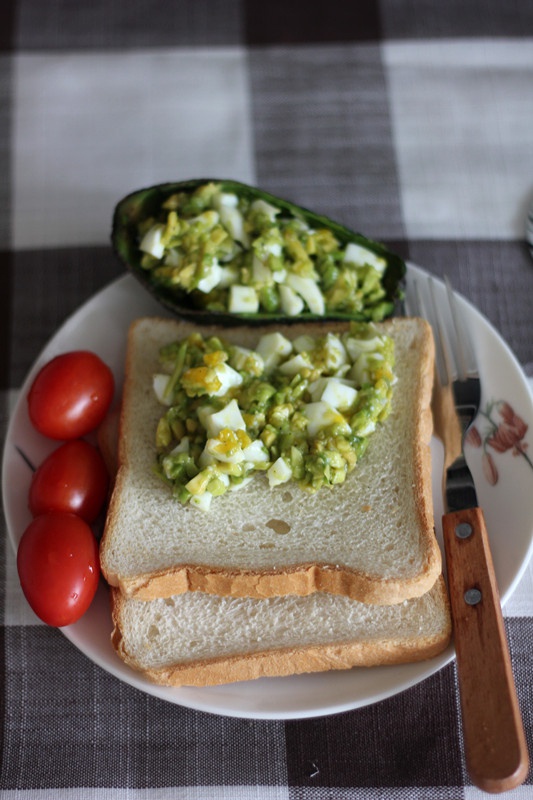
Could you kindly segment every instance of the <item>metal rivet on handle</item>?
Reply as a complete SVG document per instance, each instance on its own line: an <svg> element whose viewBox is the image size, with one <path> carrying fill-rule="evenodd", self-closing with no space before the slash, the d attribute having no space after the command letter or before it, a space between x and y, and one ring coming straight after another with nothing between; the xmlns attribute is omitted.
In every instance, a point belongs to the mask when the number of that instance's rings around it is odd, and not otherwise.
<svg viewBox="0 0 533 800"><path fill-rule="evenodd" d="M455 531L457 537L461 539L466 539L472 534L473 530L472 526L467 522L461 522L456 526Z"/></svg>
<svg viewBox="0 0 533 800"><path fill-rule="evenodd" d="M478 604L482 598L482 594L480 590L474 588L466 591L464 595L464 599L467 604L472 606Z"/></svg>

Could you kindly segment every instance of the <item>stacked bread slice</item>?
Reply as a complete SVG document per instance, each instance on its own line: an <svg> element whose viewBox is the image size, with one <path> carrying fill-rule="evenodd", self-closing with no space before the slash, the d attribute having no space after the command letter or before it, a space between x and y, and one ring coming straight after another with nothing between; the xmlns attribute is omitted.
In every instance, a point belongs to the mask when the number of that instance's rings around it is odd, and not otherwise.
<svg viewBox="0 0 533 800"><path fill-rule="evenodd" d="M161 346L191 334L192 324L169 319L147 318L136 321L130 329L118 439L117 473L101 546L101 569L110 586L114 629L112 642L120 658L152 680L165 685L209 685L252 678L420 660L438 654L449 641L451 628L440 554L433 527L430 442L432 427L430 404L433 375L433 344L429 327L419 319L393 319L378 326L394 338L397 382L393 394L391 413L370 438L366 453L342 485L310 494L290 482L270 490L265 475L259 475L242 489L219 496L206 513L176 501L153 470L155 429L162 410L151 388ZM264 331L256 327L219 330L226 340L253 349ZM100 444L111 460L116 441L109 421L101 431ZM344 331L344 323L313 325L313 334ZM294 323L282 332L293 339L310 329Z"/></svg>

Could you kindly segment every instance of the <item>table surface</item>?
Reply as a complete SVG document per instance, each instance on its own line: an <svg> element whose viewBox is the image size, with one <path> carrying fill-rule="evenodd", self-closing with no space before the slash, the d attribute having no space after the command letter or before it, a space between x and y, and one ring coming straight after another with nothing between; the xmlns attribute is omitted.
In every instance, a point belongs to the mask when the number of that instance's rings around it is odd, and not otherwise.
<svg viewBox="0 0 533 800"><path fill-rule="evenodd" d="M403 256L438 276L448 274L454 284L496 327L528 375L533 375L533 263L525 242L525 221L533 190L533 4L527 2L398 0L327 3L236 0L129 1L4 0L0 10L0 253L3 282L0 322L4 344L0 357L2 436L25 375L50 336L83 301L123 272L108 244L114 202L131 190L163 181L207 176L229 177L251 183L332 217L390 245ZM352 712L310 720L272 721L227 718L172 705L124 684L88 660L58 631L38 623L21 594L3 521L5 558L0 558L1 664L3 686L0 791L7 798L154 798L366 798L481 798L465 772L454 663L401 695ZM533 572L529 568L505 609L505 620L528 742L533 738ZM533 797L527 782L513 797Z"/></svg>

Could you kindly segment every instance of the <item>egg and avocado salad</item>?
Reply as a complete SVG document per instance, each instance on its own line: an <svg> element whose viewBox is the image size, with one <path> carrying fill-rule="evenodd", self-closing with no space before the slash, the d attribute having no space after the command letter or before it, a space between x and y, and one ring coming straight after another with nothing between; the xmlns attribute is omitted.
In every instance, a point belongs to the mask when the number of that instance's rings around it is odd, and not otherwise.
<svg viewBox="0 0 533 800"><path fill-rule="evenodd" d="M197 332L161 348L159 371L153 376L153 389L163 409L156 429L157 471L179 502L207 511L216 497L247 484L259 471L266 474L271 489L292 480L308 492L342 484L363 454L373 431L388 415L395 381L393 339L379 331L373 323L352 322L344 333L318 336L303 334L292 340L275 331L262 335L254 351L225 341L221 337Z"/></svg>
<svg viewBox="0 0 533 800"><path fill-rule="evenodd" d="M191 191L177 191L163 198L155 211L137 222L137 246L140 253L140 267L155 288L194 297L194 303L208 311L241 315L269 314L294 318L303 313L320 317L335 315L378 321L391 314L393 306L385 277L391 258L384 249L368 240L346 241L347 231L290 203L275 204L275 198L255 190L239 190L239 185L211 181L199 185Z"/></svg>

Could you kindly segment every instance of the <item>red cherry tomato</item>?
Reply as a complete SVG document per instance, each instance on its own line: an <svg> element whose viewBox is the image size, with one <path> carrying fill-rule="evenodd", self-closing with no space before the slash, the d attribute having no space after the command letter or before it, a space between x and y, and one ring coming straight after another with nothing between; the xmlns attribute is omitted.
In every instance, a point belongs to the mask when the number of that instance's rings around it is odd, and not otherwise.
<svg viewBox="0 0 533 800"><path fill-rule="evenodd" d="M101 423L111 403L114 390L114 379L111 370L96 354L89 351L73 351L59 355L46 364L37 375L28 394L28 409L30 418L35 428L41 433L53 439L66 440L81 438L94 429Z"/></svg>
<svg viewBox="0 0 533 800"><path fill-rule="evenodd" d="M42 621L50 625L60 627L74 623L87 611L94 597L98 584L100 571L97 542L89 526L76 515L53 512L35 518L25 531L20 542L17 555L18 574L23 591L32 609Z"/></svg>
<svg viewBox="0 0 533 800"><path fill-rule="evenodd" d="M29 494L29 508L34 517L50 511L58 511L77 514L89 524L96 519L106 499L109 481L107 469L100 453L95 447L83 440L72 440L65 443L50 454L34 473Z"/></svg>

